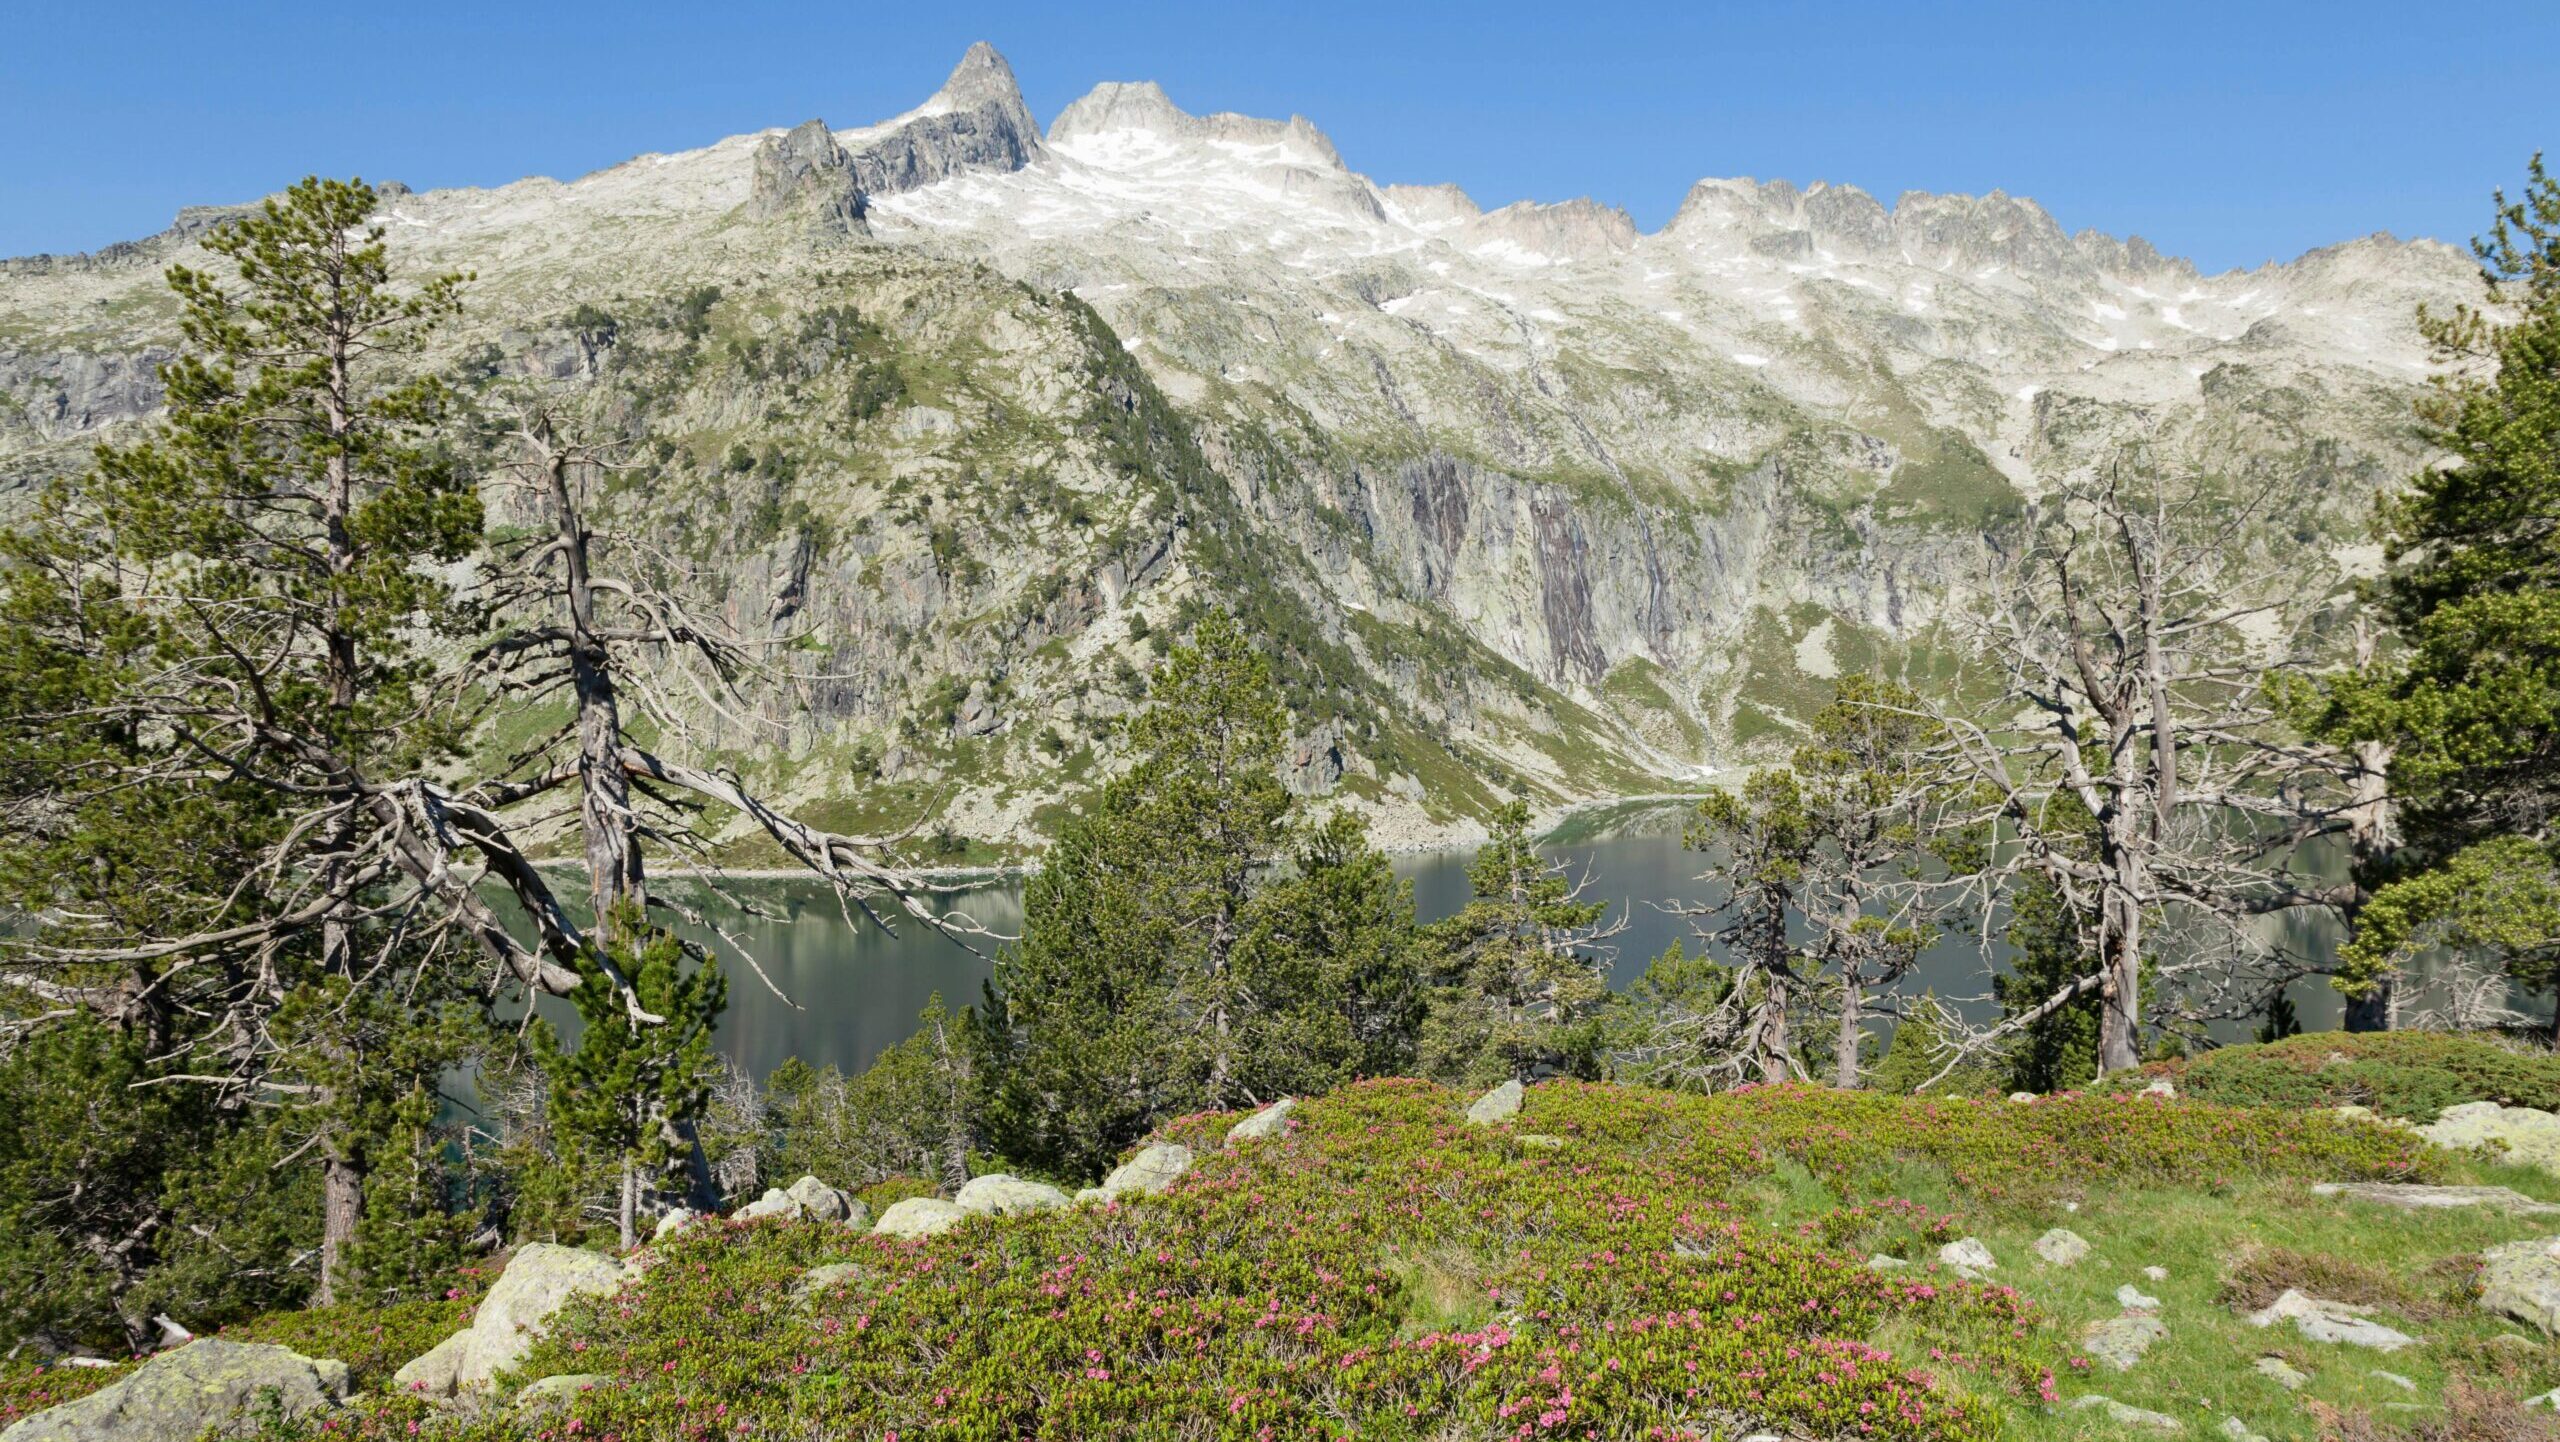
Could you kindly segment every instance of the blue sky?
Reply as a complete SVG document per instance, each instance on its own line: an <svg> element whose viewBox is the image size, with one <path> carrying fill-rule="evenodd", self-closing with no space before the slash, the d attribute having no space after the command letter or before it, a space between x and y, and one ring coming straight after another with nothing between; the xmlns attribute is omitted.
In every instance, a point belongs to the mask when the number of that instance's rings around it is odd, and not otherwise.
<svg viewBox="0 0 2560 1442"><path fill-rule="evenodd" d="M988 38L1010 58L1042 123L1099 80L1156 79L1185 109L1307 115L1330 133L1351 165L1383 181L1459 182L1484 205L1591 194L1657 227L1701 175L1854 182L1889 199L1903 190L2008 191L2042 201L2066 227L2139 233L2210 268L2252 264L2377 230L2461 241L2482 228L2492 187L2516 185L2536 147L2560 148L2560 3L2477 9L2337 0L2327 4L1713 4L1181 4L600 4L563 0L397 6L199 3L21 6L0 23L0 255L84 249L161 229L179 204L249 199L313 171L437 186L580 174L629 157L819 115L842 127L884 117L924 97L972 39Z"/></svg>

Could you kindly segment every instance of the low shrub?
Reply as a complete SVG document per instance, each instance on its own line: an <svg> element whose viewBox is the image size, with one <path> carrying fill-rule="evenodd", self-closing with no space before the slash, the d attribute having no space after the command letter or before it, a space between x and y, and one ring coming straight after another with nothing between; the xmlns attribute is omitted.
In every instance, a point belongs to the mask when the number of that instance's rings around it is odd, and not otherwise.
<svg viewBox="0 0 2560 1442"><path fill-rule="evenodd" d="M2229 1047L2182 1060L2154 1064L2124 1084L2135 1087L2153 1076L2168 1075L2189 1096L2236 1106L2312 1109L2352 1104L2423 1124L2434 1120L2444 1108L2465 1102L2489 1101L2544 1110L2560 1110L2560 1057L2546 1051L2528 1051L2488 1038L2429 1032L2304 1034L2268 1044Z"/></svg>
<svg viewBox="0 0 2560 1442"><path fill-rule="evenodd" d="M128 1375L130 1366L88 1367L55 1361L43 1363L0 1362L0 1430L5 1430L25 1416L73 1401Z"/></svg>
<svg viewBox="0 0 2560 1442"><path fill-rule="evenodd" d="M871 1439L1445 1437L1707 1438L1765 1426L1806 1435L1976 1442L1999 1434L2001 1397L2046 1401L2071 1350L2012 1289L1920 1271L1870 1272L1856 1248L1884 1231L1946 1237L1956 1219L1858 1186L1930 1170L1998 1208L2096 1185L2282 1175L2427 1176L2433 1164L2413 1139L2332 1119L2120 1097L2063 1097L2028 1105L1763 1088L1705 1098L1573 1082L1535 1087L1515 1124L1479 1129L1460 1120L1467 1096L1424 1083L1385 1080L1302 1104L1287 1135L1227 1151L1205 1144L1193 1170L1159 1199L964 1224L934 1239L890 1242L812 1223L690 1229L669 1239L645 1279L614 1300L579 1304L530 1355L524 1376L600 1371L616 1380L576 1396L566 1417L437 1418L403 1397L340 1420L335 1436L471 1439L593 1435L631 1442L818 1436ZM1770 1230L1737 1201L1755 1179L1792 1165L1849 1195L1858 1209L1835 1224ZM855 1269L814 1295L794 1296L807 1268L841 1261ZM1203 1145L1235 1118L1192 1118L1173 1129Z"/></svg>

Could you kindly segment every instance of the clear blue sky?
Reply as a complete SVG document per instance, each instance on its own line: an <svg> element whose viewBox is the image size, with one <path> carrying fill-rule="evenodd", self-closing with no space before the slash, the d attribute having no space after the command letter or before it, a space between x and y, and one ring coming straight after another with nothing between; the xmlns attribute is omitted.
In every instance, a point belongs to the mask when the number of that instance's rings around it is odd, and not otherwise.
<svg viewBox="0 0 2560 1442"><path fill-rule="evenodd" d="M1041 122L1102 79L1157 79L1185 109L1307 115L1328 130L1351 165L1385 181L1457 181L1484 204L1591 194L1657 227L1701 175L1854 182L1889 199L1903 189L2006 190L2042 200L2066 227L2140 233L2211 268L2249 264L2377 230L2463 241L2482 227L2491 188L2516 184L2536 147L2560 148L2560 5L2212 4L1661 3L1269 4L724 3L684 6L556 0L418 5L110 2L13 6L0 31L0 255L84 249L161 229L180 204L253 198L312 171L437 186L580 174L629 157L819 115L840 127L888 116L928 94L970 40L987 38L1009 57Z"/></svg>

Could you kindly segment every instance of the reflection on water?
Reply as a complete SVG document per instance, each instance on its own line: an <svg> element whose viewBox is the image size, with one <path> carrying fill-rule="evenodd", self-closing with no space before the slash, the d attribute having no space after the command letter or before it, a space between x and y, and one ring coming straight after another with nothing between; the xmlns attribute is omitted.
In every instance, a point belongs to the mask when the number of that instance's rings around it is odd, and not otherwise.
<svg viewBox="0 0 2560 1442"><path fill-rule="evenodd" d="M751 951L782 996L731 956L729 1006L718 1033L725 1052L760 1077L790 1056L855 1072L913 1030L916 1016L936 991L954 1008L977 1001L991 962L909 920L893 938L866 924L848 926L827 888L812 881L752 881L732 887L781 919L737 918L725 924ZM1612 834L1547 849L1577 875L1589 872L1593 896L1608 899L1628 923L1614 944L1613 983L1623 987L1675 939L1694 943L1688 922L1663 908L1672 905L1707 905L1721 899L1721 889L1698 880L1707 858L1681 847L1676 813L1656 813ZM1466 853L1438 852L1398 857L1395 869L1413 883L1418 911L1426 921L1448 916L1467 899ZM1951 1000L1986 992L1983 957L1970 934L1942 939L1906 984ZM1018 934L1022 918L1021 883L1009 879L946 895L942 903L1001 933ZM2333 922L2305 916L2264 924L2297 953L2327 957L2337 944ZM2321 978L2296 983L2292 996L2304 1027L2315 1030L2338 1025L2339 1000ZM2225 1034L2237 1040L2246 1027L2235 1024Z"/></svg>

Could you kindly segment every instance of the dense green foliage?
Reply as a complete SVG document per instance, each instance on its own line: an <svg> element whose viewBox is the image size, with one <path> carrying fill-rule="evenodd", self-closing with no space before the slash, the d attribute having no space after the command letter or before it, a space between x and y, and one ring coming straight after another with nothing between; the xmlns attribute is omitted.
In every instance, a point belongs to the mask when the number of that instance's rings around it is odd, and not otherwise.
<svg viewBox="0 0 2560 1442"><path fill-rule="evenodd" d="M2151 1075L2170 1075L2186 1094L2227 1105L2296 1108L2361 1105L2383 1115L2430 1123L2445 1106L2482 1099L2541 1110L2560 1110L2560 1058L2546 1051L2522 1051L2484 1039L2439 1033L2308 1033L2268 1044L2223 1048L2191 1059L2154 1064L2127 1084L2138 1084Z"/></svg>
<svg viewBox="0 0 2560 1442"><path fill-rule="evenodd" d="M1606 904L1583 897L1581 883L1538 855L1528 834L1528 808L1515 801L1494 814L1490 835L1469 863L1470 900L1456 914L1430 928L1429 942L1440 977L1420 1035L1420 1060L1430 1075L1473 1083L1533 1078L1555 1072L1588 1077L1600 1074L1605 1029L1601 1015L1608 999L1605 958L1590 948L1603 927Z"/></svg>

